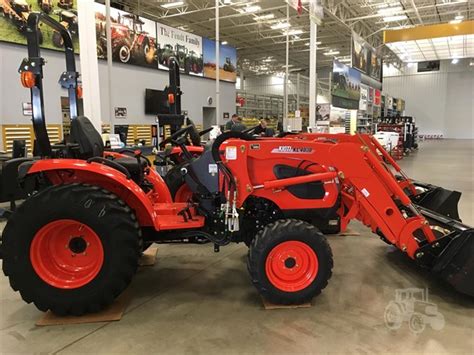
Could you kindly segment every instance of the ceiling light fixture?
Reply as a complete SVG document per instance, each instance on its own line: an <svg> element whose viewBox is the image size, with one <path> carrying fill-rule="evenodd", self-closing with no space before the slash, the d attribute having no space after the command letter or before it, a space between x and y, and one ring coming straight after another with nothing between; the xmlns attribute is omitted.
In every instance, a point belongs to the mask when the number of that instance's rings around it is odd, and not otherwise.
<svg viewBox="0 0 474 355"><path fill-rule="evenodd" d="M460 19L455 19L448 22L451 24L458 24L462 22L462 20Z"/></svg>
<svg viewBox="0 0 474 355"><path fill-rule="evenodd" d="M383 18L383 21L386 22L392 22L406 20L408 17L405 15L396 15L394 16L388 16Z"/></svg>
<svg viewBox="0 0 474 355"><path fill-rule="evenodd" d="M269 27L274 30L281 29L285 29L291 27L290 23L284 22L281 22L274 24Z"/></svg>
<svg viewBox="0 0 474 355"><path fill-rule="evenodd" d="M254 17L254 20L258 21L269 20L274 18L276 16L272 13L264 15Z"/></svg>
<svg viewBox="0 0 474 355"><path fill-rule="evenodd" d="M258 5L250 5L248 6L247 6L243 8L243 12L248 13L253 13L261 10L261 7Z"/></svg>
<svg viewBox="0 0 474 355"><path fill-rule="evenodd" d="M334 50L329 51L324 53L323 54L327 56L331 56L335 55L340 54L340 51Z"/></svg>
<svg viewBox="0 0 474 355"><path fill-rule="evenodd" d="M295 35L295 36L303 33L303 30L299 29L292 29L294 30L285 31L281 32L286 35L288 32L288 35Z"/></svg>
<svg viewBox="0 0 474 355"><path fill-rule="evenodd" d="M222 41L221 43L222 45L226 45L229 43L226 41Z"/></svg>
<svg viewBox="0 0 474 355"><path fill-rule="evenodd" d="M404 12L403 8L400 6L397 6L393 7L389 7L378 10L377 13L382 16L392 15L397 13Z"/></svg>
<svg viewBox="0 0 474 355"><path fill-rule="evenodd" d="M457 20L463 20L464 18L464 16L462 15L457 15L457 17L456 15L454 19Z"/></svg>
<svg viewBox="0 0 474 355"><path fill-rule="evenodd" d="M452 64L456 64L459 63L459 59L457 58L453 58L451 62Z"/></svg>
<svg viewBox="0 0 474 355"><path fill-rule="evenodd" d="M163 8L168 9L180 7L185 5L184 1L176 1L178 2L174 2L164 3L160 5Z"/></svg>

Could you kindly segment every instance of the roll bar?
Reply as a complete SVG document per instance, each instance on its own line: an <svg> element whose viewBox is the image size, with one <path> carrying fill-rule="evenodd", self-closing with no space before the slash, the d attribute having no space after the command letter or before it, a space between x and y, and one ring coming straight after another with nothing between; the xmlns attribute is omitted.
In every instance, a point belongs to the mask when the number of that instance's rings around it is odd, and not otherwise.
<svg viewBox="0 0 474 355"><path fill-rule="evenodd" d="M76 70L75 58L72 37L69 31L57 21L44 13L38 13L34 12L29 14L25 33L27 41L28 54L28 58L24 58L19 69L21 76L23 86L29 88L31 93L32 113L32 121L40 156L51 156L52 153L50 141L47 133L44 110L43 85L42 81L43 77L43 68L45 61L40 54L40 34L39 23L42 22L59 32L63 40L65 52L66 66L66 71L62 73L59 80L59 84L68 91L70 118L74 119L78 117L77 100L77 91L79 74Z"/></svg>

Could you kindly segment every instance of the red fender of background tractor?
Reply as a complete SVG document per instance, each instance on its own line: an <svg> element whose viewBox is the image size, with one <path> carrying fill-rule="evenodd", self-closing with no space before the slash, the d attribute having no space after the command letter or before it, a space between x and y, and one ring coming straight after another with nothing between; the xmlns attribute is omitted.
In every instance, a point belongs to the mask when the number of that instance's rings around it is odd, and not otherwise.
<svg viewBox="0 0 474 355"><path fill-rule="evenodd" d="M200 146L187 146L186 148L189 152L193 154L197 153L201 153L204 151L204 147ZM182 154L182 149L179 147L173 147L171 151L170 155L178 154Z"/></svg>
<svg viewBox="0 0 474 355"><path fill-rule="evenodd" d="M50 182L54 184L81 183L99 186L113 193L122 199L128 206L134 210L140 225L141 226L153 226L158 230L158 221L156 217L156 213L153 207L153 202L171 203L172 199L168 189L165 183L160 176L151 169L150 174L146 179L151 179L156 191L153 196L147 194L133 181L117 170L99 163L88 163L84 160L68 159L48 159L35 161L28 171L27 175L42 173L46 174Z"/></svg>

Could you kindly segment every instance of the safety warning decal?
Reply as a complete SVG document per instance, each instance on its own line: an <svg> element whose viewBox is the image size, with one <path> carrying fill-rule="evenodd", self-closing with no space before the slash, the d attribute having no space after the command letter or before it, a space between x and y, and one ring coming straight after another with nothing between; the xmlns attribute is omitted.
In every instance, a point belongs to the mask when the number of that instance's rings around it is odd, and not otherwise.
<svg viewBox="0 0 474 355"><path fill-rule="evenodd" d="M237 147L235 146L227 146L225 152L225 156L227 160L236 160L237 158Z"/></svg>

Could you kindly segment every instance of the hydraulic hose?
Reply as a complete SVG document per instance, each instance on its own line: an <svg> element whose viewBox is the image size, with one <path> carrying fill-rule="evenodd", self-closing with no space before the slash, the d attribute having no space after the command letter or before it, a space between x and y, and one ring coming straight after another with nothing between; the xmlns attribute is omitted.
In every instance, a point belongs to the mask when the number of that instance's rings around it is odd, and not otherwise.
<svg viewBox="0 0 474 355"><path fill-rule="evenodd" d="M229 131L231 132L227 132L223 133L216 138L213 143L211 149L212 155L214 160L218 163L222 162L219 151L220 145L225 141L231 138L246 140L248 141L257 139L252 136L252 135L242 132L237 132Z"/></svg>
<svg viewBox="0 0 474 355"><path fill-rule="evenodd" d="M226 132L217 137L214 141L211 148L211 153L214 160L221 168L222 171L228 180L229 184L229 191L236 188L235 180L232 174L229 170L223 163L220 156L219 149L221 144L225 141L231 138L234 138L246 140L255 140L255 138L249 134L242 132L235 132L229 131L231 132Z"/></svg>

